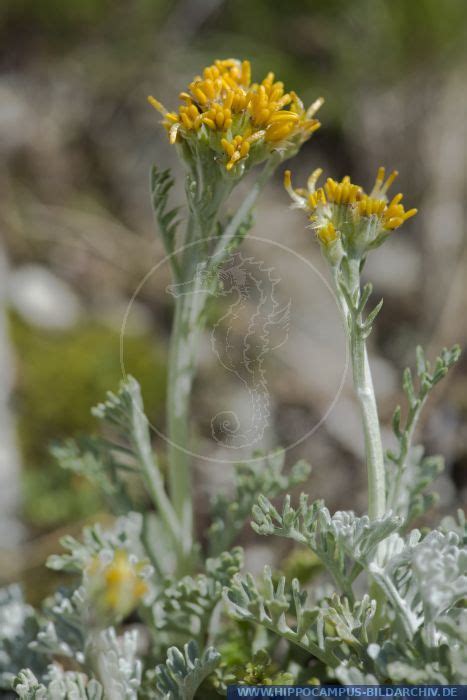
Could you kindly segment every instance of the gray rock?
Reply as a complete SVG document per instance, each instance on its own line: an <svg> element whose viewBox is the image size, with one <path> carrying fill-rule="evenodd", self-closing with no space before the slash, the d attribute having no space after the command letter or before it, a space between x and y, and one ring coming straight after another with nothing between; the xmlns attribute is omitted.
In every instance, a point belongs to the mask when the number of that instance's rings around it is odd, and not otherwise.
<svg viewBox="0 0 467 700"><path fill-rule="evenodd" d="M8 295L11 306L29 323L41 327L55 329L62 329L72 327L80 318L80 303L77 296L69 286L46 268L39 265L24 265L11 272L8 281Z"/></svg>

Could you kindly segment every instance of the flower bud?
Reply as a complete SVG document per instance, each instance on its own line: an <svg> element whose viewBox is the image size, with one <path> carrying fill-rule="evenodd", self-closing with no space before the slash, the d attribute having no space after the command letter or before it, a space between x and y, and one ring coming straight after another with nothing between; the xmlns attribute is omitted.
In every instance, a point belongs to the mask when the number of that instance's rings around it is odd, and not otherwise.
<svg viewBox="0 0 467 700"><path fill-rule="evenodd" d="M107 556L109 552L104 552L92 558L85 571L84 580L87 593L95 608L97 616L105 620L117 620L125 617L132 612L149 591L149 586L145 579L150 575L151 568L144 562L138 561L123 548L112 553L111 558Z"/></svg>

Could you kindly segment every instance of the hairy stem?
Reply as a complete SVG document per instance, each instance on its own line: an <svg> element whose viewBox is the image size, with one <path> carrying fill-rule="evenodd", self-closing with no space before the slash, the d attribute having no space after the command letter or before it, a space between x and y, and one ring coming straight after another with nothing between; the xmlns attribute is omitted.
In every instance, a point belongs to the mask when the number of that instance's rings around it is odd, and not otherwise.
<svg viewBox="0 0 467 700"><path fill-rule="evenodd" d="M382 518L386 511L386 495L384 458L378 413L372 378L368 357L365 337L362 326L362 313L358 311L360 303L360 259L350 259L342 272L345 279L341 280L336 268L334 278L336 291L346 322L345 326L350 348L354 387L359 404L363 427L367 468L368 490L368 514L371 520ZM377 604L375 616L373 620L373 629L378 630L382 624L383 605L382 600L384 594L371 576L370 581L370 593ZM382 543L377 550L376 561L382 558ZM341 281L347 290L347 299L341 287Z"/></svg>
<svg viewBox="0 0 467 700"><path fill-rule="evenodd" d="M170 344L167 398L167 419L169 471L168 484L171 501L181 524L184 552L190 553L193 541L193 518L192 485L189 445L189 410L199 336L204 325L203 312L207 300L209 283L199 275L198 264L206 261L209 242L216 225L221 207L232 190L232 184L214 180L209 186L205 183L206 173L201 172L194 179L192 174L187 177L187 197L190 211L184 241L185 247L181 252L181 274L174 286L175 310Z"/></svg>
<svg viewBox="0 0 467 700"><path fill-rule="evenodd" d="M148 492L164 525L172 540L176 550L181 553L183 549L182 533L177 515L164 489L164 485L159 466L153 453L148 449L146 441L140 439L137 433L134 439L134 447L140 462L144 481Z"/></svg>
<svg viewBox="0 0 467 700"><path fill-rule="evenodd" d="M196 292L181 295L175 299L175 312L170 349L167 406L167 419L169 446L169 463L168 484L171 501L181 523L184 548L188 553L191 549L193 536L192 531L193 526L192 485L189 446L189 409L192 386L195 370L196 353L199 333L201 329L199 322L192 325L193 308L199 301L196 297Z"/></svg>
<svg viewBox="0 0 467 700"><path fill-rule="evenodd" d="M383 450L382 446L377 408L365 341L360 337L353 336L351 340L352 364L354 384L360 407L364 432L366 458L367 462L368 490L368 512L371 520L383 517L385 513L385 474Z"/></svg>
<svg viewBox="0 0 467 700"><path fill-rule="evenodd" d="M224 230L214 246L210 245L222 205L233 189L233 183L219 181L213 186L203 186L188 177L187 196L190 203L190 215L187 227L181 269L181 281L175 294L175 310L170 347L167 406L167 428L169 444L169 467L168 484L171 501L181 524L184 549L187 553L191 550L193 539L193 519L192 484L189 445L189 410L199 336L204 326L203 313L209 293L214 290L217 278L217 270L234 242L238 229L248 216L263 186L277 165L275 158L265 168L257 182L253 185L233 217ZM197 263L205 263L211 275L203 278L198 274ZM209 256L209 247L214 248Z"/></svg>
<svg viewBox="0 0 467 700"><path fill-rule="evenodd" d="M347 321L347 328L352 362L353 380L355 390L361 413L364 435L368 482L368 509L369 517L373 520L385 516L386 506L385 467L378 412L364 334L361 327L362 320L361 313L355 313L355 309L350 309L341 289L338 281L336 281L336 290ZM346 278L344 282L356 308L360 297L360 259L350 259L346 268Z"/></svg>
<svg viewBox="0 0 467 700"><path fill-rule="evenodd" d="M265 166L260 176L257 180L251 187L247 195L226 227L221 238L214 251L211 260L211 265L219 265L223 260L225 255L234 239L239 227L247 218L255 204L258 197L264 186L274 172L281 161L280 156L276 153Z"/></svg>

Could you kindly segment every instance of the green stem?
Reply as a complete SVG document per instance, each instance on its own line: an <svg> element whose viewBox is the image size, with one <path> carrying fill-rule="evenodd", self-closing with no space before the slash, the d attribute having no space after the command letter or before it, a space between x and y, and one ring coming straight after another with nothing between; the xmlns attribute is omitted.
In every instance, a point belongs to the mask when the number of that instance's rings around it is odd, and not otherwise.
<svg viewBox="0 0 467 700"><path fill-rule="evenodd" d="M382 518L386 511L386 493L384 457L377 406L362 324L362 313L358 311L360 300L360 260L356 258L348 260L343 270L343 282L348 292L348 301L341 288L338 270L334 269L334 279L336 291L345 318L351 356L354 386L361 413L364 435L368 485L368 514L371 520ZM372 627L376 631L383 625L383 592L371 576L370 581L370 594L377 603L375 616ZM382 545L380 543L376 557L377 562L383 557Z"/></svg>
<svg viewBox="0 0 467 700"><path fill-rule="evenodd" d="M384 570L375 563L370 565L371 576L373 580L387 599L391 601L401 622L403 628L408 638L412 639L419 627L419 623L416 616L406 601L399 593L396 587L388 575L387 576Z"/></svg>
<svg viewBox="0 0 467 700"><path fill-rule="evenodd" d="M361 413L364 435L368 482L368 512L371 520L383 517L386 511L385 467L378 412L364 334L361 327L361 313L356 314L355 309L358 305L360 294L360 259L349 259L346 271L348 291L355 306L354 310L350 309L336 280L336 290L348 323L348 331L352 364L354 386Z"/></svg>
<svg viewBox="0 0 467 700"><path fill-rule="evenodd" d="M214 185L203 185L207 173L199 173L199 181L194 181L192 172L187 178L187 196L190 211L184 240L185 248L182 252L181 275L178 280L179 288L175 295L175 311L170 344L167 407L168 456L169 460L168 485L171 501L181 524L183 547L187 557L191 553L193 541L193 518L192 485L189 444L189 410L199 336L204 324L203 313L208 295L206 284L197 274L197 264L207 259L207 249L222 205L232 190L232 183L211 179Z"/></svg>
<svg viewBox="0 0 467 700"><path fill-rule="evenodd" d="M352 364L354 385L359 403L363 424L367 465L368 485L368 511L371 520L383 517L386 509L385 502L385 475L384 460L377 408L365 341L354 334L351 340Z"/></svg>
<svg viewBox="0 0 467 700"><path fill-rule="evenodd" d="M154 455L148 446L150 443L144 439L140 439L140 435L136 434L134 438L134 447L140 463L146 488L172 540L176 550L181 553L183 544L181 528L175 511L165 491L164 485L159 466Z"/></svg>
<svg viewBox="0 0 467 700"><path fill-rule="evenodd" d="M162 578L164 574L162 566L155 548L152 541L149 524L150 512L143 513L143 520L141 536L141 540L146 552L157 575Z"/></svg>
<svg viewBox="0 0 467 700"><path fill-rule="evenodd" d="M189 435L189 406L195 367L196 352L200 327L196 320L193 327L193 302L197 301L195 292L177 296L175 303L175 313L170 347L167 407L167 420L169 444L168 452L169 456L168 487L173 506L181 523L184 550L188 553L192 547L193 533L192 481L190 472Z"/></svg>
<svg viewBox="0 0 467 700"><path fill-rule="evenodd" d="M187 189L187 196L192 198L185 240L187 246L184 251L181 269L183 290L175 298L175 310L170 347L167 406L167 421L169 465L168 484L170 496L174 509L181 523L184 550L189 554L193 540L193 512L189 444L189 409L199 335L203 327L203 313L209 291L201 286L204 281L197 279L196 271L197 262L206 261L211 272L215 272L229 250L239 227L248 215L265 183L277 165L276 159L272 159L249 192L222 234L209 260L207 250L217 221L220 208L233 189L233 183L219 181L214 188L201 188L202 195L192 195L189 183Z"/></svg>
<svg viewBox="0 0 467 700"><path fill-rule="evenodd" d="M214 251L210 263L211 266L216 266L222 263L225 255L229 250L229 248L236 235L240 225L246 220L256 202L257 199L264 186L276 169L281 161L280 155L276 154L266 164L259 178L251 187L247 195L226 227L219 242Z"/></svg>

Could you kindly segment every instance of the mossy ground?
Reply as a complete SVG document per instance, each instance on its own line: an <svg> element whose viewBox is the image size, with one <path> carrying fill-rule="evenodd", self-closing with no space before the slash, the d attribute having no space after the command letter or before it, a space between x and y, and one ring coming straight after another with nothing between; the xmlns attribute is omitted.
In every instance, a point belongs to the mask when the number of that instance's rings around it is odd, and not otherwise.
<svg viewBox="0 0 467 700"><path fill-rule="evenodd" d="M122 377L119 347L119 333L99 322L84 323L67 331L53 331L32 327L11 313L11 333L16 357L16 386L13 397L14 409L17 416L19 442L24 470L23 510L26 521L31 525L40 529L55 527L68 521L88 516L99 509L101 501L94 488L84 480L59 468L49 454L49 447L58 441L96 431L96 422L89 409L105 398L106 391L116 389ZM159 425L163 419L166 377L165 350L150 333L128 336L125 340L125 370L136 377L143 388L143 396L149 419Z"/></svg>

